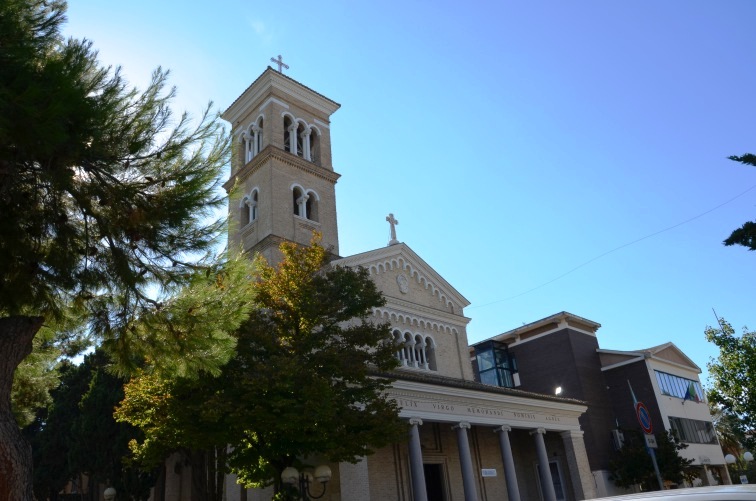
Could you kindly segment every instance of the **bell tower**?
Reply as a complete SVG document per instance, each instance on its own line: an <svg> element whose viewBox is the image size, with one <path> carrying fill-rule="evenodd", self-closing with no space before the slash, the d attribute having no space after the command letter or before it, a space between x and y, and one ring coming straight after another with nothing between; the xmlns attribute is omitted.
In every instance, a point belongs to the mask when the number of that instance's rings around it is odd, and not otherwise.
<svg viewBox="0 0 756 501"><path fill-rule="evenodd" d="M278 246L283 240L308 245L315 230L322 234L322 245L338 256L338 236L336 212L335 185L340 175L333 171L330 136L330 117L340 105L269 66L221 116L232 125L233 148L231 174L224 186L230 194L229 217L230 221L229 242L231 246L243 246L244 250L253 253L259 252L271 263L278 261Z"/></svg>

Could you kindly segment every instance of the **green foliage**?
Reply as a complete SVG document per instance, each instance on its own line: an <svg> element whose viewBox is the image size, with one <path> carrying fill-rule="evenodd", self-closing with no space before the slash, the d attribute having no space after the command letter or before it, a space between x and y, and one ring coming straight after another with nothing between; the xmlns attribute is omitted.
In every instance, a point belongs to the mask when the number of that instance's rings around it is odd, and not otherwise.
<svg viewBox="0 0 756 501"><path fill-rule="evenodd" d="M243 321L247 302L231 294L213 296L231 283L214 255L225 224L220 216L227 200L220 185L230 157L230 140L209 105L196 122L187 115L174 116L169 105L176 91L167 86L168 73L158 68L144 91L131 88L118 70L100 65L90 41L62 38L61 31L67 5L61 0L3 0L0 4L0 233L0 337L4 353L0 360L0 461L10 473L9 498L31 498L31 458L18 430L3 427L13 419L9 403L14 371L27 354L43 320L49 325L81 312L80 331L86 328L109 350L126 372L148 359L167 361L155 369L184 375L196 370L216 371L232 352L233 339L224 332ZM44 400L44 390L24 395L21 382L48 372L53 354L37 353L17 378L15 403L29 407ZM197 285L197 273L218 279L216 285ZM190 293L168 299L188 285ZM45 335L36 345L46 347L50 341Z"/></svg>
<svg viewBox="0 0 756 501"><path fill-rule="evenodd" d="M756 332L750 332L744 326L742 335L738 336L730 324L722 318L719 328L707 327L705 333L707 341L715 344L719 349L719 355L707 364L712 385L707 394L709 401L721 407L732 419L731 425L744 440L743 444L750 448L756 447L756 442L748 432L756 428Z"/></svg>
<svg viewBox="0 0 756 501"><path fill-rule="evenodd" d="M11 402L16 422L22 427L29 425L35 417L38 410L47 406L51 401L50 393L59 383L59 373L58 369L60 357L73 357L82 352L89 346L89 339L81 334L83 320L80 313L69 307L65 315L43 326L32 341L33 346L31 354L24 359L15 371L11 395Z"/></svg>
<svg viewBox="0 0 756 501"><path fill-rule="evenodd" d="M722 243L727 246L736 245L734 244L745 246L751 251L756 250L756 221L748 221L739 228L733 231L729 237ZM756 166L756 155L750 154L745 154L741 156L733 156L727 157L730 159L747 165Z"/></svg>
<svg viewBox="0 0 756 501"><path fill-rule="evenodd" d="M33 340L33 352L19 366L14 375L14 381L11 396L11 402L16 422L22 427L29 425L33 420L38 409L46 406L51 400L49 392L58 385L57 361L61 352L51 343L54 333L49 330L43 330Z"/></svg>
<svg viewBox="0 0 756 501"><path fill-rule="evenodd" d="M228 466L245 484L259 486L278 482L283 468L317 457L332 461L353 461L405 436L407 427L398 417L398 407L383 395L392 381L371 376L371 370L388 371L397 365L387 325L374 325L367 320L373 308L385 302L366 271L328 266L328 252L315 241L311 247L282 243L283 259L275 269L258 257L259 280L254 283L257 307L238 331L236 354L217 377L205 375L194 381L186 378L166 379L147 373L129 382L124 400L117 411L118 419L130 422L145 432L145 440L131 443L138 458L155 464L171 451L180 449L199 450L230 443Z"/></svg>
<svg viewBox="0 0 756 501"><path fill-rule="evenodd" d="M216 375L233 354L236 341L233 333L248 317L253 307L254 292L252 279L255 275L254 264L239 252L194 273L185 287L133 320L116 339L107 340L101 346L116 359L118 373L128 374L136 370L156 372L163 377L195 377L201 371Z"/></svg>
<svg viewBox="0 0 756 501"><path fill-rule="evenodd" d="M113 409L123 397L123 380L110 374L107 368L107 357L101 350L87 356L80 366L64 363L61 368L60 385L52 393L52 400L49 406L38 414L36 421L24 431L32 442L35 467L34 485L37 497L43 499L61 490L68 480L84 473L96 481L109 481L124 499L147 499L155 475L124 463L129 454L128 442L140 435L136 427L123 423L116 423L113 417Z"/></svg>
<svg viewBox="0 0 756 501"><path fill-rule="evenodd" d="M710 394L708 400L709 407L713 423L717 436L719 442L725 455L732 454L737 457L741 455L745 441L745 435L743 432L739 418L731 411L726 409L720 405L714 403Z"/></svg>
<svg viewBox="0 0 756 501"><path fill-rule="evenodd" d="M106 340L115 339L145 309L156 308L155 292L170 292L175 285L188 283L197 267L208 263L224 224L214 216L226 203L219 183L229 156L229 142L218 120L207 110L194 127L188 116L174 117L169 106L174 90L166 89L167 72L157 69L145 91L130 89L118 70L100 67L90 41L61 40L60 25L64 20L65 2L8 0L0 8L0 152L0 214L6 215L0 219L0 316L62 313L69 305L85 305L93 315L92 327Z"/></svg>
<svg viewBox="0 0 756 501"><path fill-rule="evenodd" d="M625 441L624 446L616 452L610 463L611 480L618 486L628 488L640 483L643 490L658 490L659 488L651 457L646 448L642 433L637 430L623 430ZM692 464L693 460L682 458L678 453L689 446L681 442L670 432L656 433L658 447L655 451L658 467L663 480L680 484L685 478L687 469Z"/></svg>

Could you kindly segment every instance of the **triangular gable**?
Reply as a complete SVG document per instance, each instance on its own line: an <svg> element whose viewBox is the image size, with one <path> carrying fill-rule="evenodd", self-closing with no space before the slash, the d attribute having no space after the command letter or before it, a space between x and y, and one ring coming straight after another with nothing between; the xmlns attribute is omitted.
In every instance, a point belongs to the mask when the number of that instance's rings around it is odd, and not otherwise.
<svg viewBox="0 0 756 501"><path fill-rule="evenodd" d="M333 262L334 265L341 266L355 267L360 266L368 270L375 279L386 273L400 274L418 285L440 301L443 306L452 306L457 315L471 303L463 296L429 265L404 243L389 246L342 258ZM402 299L402 294L392 294L393 287L389 291L383 290L384 294ZM398 282L395 287L398 290L404 290L404 284Z"/></svg>
<svg viewBox="0 0 756 501"><path fill-rule="evenodd" d="M675 345L671 342L651 348L645 351L648 351L652 354L653 358L659 359L680 365L688 367L700 373L701 369Z"/></svg>

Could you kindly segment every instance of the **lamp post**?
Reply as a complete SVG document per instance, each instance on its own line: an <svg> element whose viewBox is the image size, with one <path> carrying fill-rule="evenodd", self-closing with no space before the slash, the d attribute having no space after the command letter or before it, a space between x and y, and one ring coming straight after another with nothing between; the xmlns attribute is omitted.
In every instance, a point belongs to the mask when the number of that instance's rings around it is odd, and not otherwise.
<svg viewBox="0 0 756 501"><path fill-rule="evenodd" d="M741 464L736 457L732 454L727 454L725 457L725 461L731 465L735 465L737 468L741 484L748 484L748 479L741 468ZM743 461L747 468L749 463L753 461L754 457L752 453L747 450L743 455Z"/></svg>
<svg viewBox="0 0 756 501"><path fill-rule="evenodd" d="M331 479L332 473L330 468L326 465L320 465L315 468L314 475L309 472L304 472L300 473L296 468L290 466L284 469L281 475L282 482L290 486L297 484L299 489L300 497L302 501L307 501L311 499L318 499L324 496L327 482ZM314 480L317 480L322 486L322 492L318 495L313 495L310 491L310 487Z"/></svg>

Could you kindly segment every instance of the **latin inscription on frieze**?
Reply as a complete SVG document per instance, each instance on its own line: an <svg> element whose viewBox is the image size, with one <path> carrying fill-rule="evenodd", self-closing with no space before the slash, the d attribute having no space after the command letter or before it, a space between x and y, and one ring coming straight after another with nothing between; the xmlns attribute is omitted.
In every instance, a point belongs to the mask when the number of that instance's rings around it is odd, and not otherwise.
<svg viewBox="0 0 756 501"><path fill-rule="evenodd" d="M476 415L497 416L504 416L509 413L503 411L494 409L481 408L475 407L467 407L466 409L467 413Z"/></svg>
<svg viewBox="0 0 756 501"><path fill-rule="evenodd" d="M519 412L513 412L513 415L518 418L525 419L535 420L536 419L536 415L531 413Z"/></svg>
<svg viewBox="0 0 756 501"><path fill-rule="evenodd" d="M562 417L553 415L544 415L526 411L518 411L475 406L454 404L450 403L416 400L408 398L395 398L399 407L405 409L415 409L419 411L427 411L452 414L459 416L469 415L470 416L489 417L530 421L537 422L550 422L559 423L564 422ZM568 424L571 420L567 419Z"/></svg>
<svg viewBox="0 0 756 501"><path fill-rule="evenodd" d="M413 400L400 399L396 399L397 403L401 408L418 408L418 402Z"/></svg>

